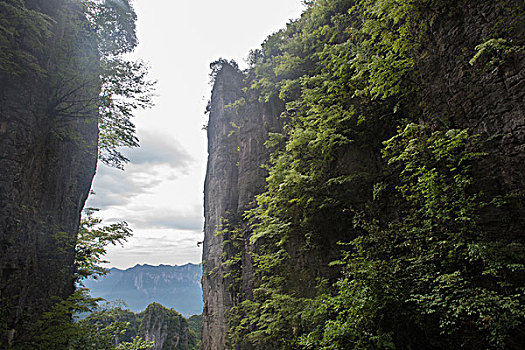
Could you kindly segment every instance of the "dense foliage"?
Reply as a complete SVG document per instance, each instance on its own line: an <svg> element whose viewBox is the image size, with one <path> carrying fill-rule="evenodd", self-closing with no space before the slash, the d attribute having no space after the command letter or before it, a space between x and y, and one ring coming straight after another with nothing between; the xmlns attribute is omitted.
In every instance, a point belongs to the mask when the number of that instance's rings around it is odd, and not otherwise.
<svg viewBox="0 0 525 350"><path fill-rule="evenodd" d="M188 324L189 330L193 332L195 335L196 340L196 344L195 345L197 349L198 347L199 349L202 332L202 315L192 315L192 316L188 318Z"/></svg>
<svg viewBox="0 0 525 350"><path fill-rule="evenodd" d="M128 0L123 1L109 0L102 1L86 0L66 2L52 1L41 3L30 0L1 0L0 5L0 77L7 84L11 84L13 77L29 84L35 81L42 85L48 100L44 111L61 126L98 116L99 132L99 159L108 165L122 167L127 160L120 151L118 147L137 147L138 143L132 118L135 109L151 107L154 82L147 79L148 68L143 62L129 60L123 56L132 51L138 45L135 30L136 14ZM65 136L74 139L79 137L66 128Z"/></svg>
<svg viewBox="0 0 525 350"><path fill-rule="evenodd" d="M486 183L501 174L481 171L487 163L497 160L488 145L489 135L477 135L465 128L456 127L455 116L435 114L420 93L428 51L434 23L454 18L465 5L463 1L312 0L302 17L268 38L259 50L252 51L248 60L246 99L270 102L277 97L286 103L284 132L270 135L268 146L275 150L268 165L267 191L257 197L257 206L242 217L226 218L223 232L227 282L235 305L229 312L229 345L233 348L286 349L388 349L520 348L525 327L525 244L519 214L523 212L523 192L518 189L510 192ZM480 56L487 54L491 69L523 49L513 30L523 24L523 6L507 0L492 5L492 9L513 9L508 28L495 23L488 24L486 43L463 53L463 68L481 76L488 70L473 67ZM242 252L246 238L256 247L252 257L257 270L253 290L242 290ZM247 100L235 104L241 107Z"/></svg>
<svg viewBox="0 0 525 350"><path fill-rule="evenodd" d="M100 332L119 324L123 324L126 326L125 331L113 338L113 342L120 345L123 350L130 343L134 341L137 343L141 339L136 336L141 334L143 337L147 334L152 338L162 342L162 349L177 350L175 349L194 350L198 349L198 342L200 338L200 323L199 316L195 315L187 320L175 310L167 308L157 303L152 303L143 311L139 313L134 313L121 307L113 307L92 313L85 319L82 322L87 325L95 325ZM193 329L197 330L197 326L199 334L195 333ZM151 349L151 346L145 347L145 349ZM153 342L143 342L150 344Z"/></svg>

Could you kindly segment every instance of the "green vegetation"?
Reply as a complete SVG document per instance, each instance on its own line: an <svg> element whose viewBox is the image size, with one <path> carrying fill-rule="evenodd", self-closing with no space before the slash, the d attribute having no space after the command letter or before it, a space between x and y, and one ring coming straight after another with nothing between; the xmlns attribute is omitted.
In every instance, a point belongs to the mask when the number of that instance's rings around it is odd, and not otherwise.
<svg viewBox="0 0 525 350"><path fill-rule="evenodd" d="M120 147L137 147L138 141L131 119L135 110L151 106L153 83L147 79L147 67L144 63L129 60L124 56L138 45L135 30L136 15L129 0L0 0L0 63L1 99L7 99L6 91L22 94L20 101L30 101L36 106L18 106L19 101L9 101L17 108L39 120L36 126L49 131L45 136L51 139L72 141L87 152L96 151L91 143L98 139L98 159L107 164L121 168L127 160L120 152ZM114 339L125 331L125 323L112 323L101 329L83 321L73 322L72 317L75 313L93 310L98 300L91 299L82 288L65 300L57 297L52 310L19 310L26 319L23 329L11 330L6 339L12 349L144 349L151 346L151 342L145 342L138 338L130 339L129 343L114 344ZM60 250L76 254L75 266L61 266L61 272L70 276L74 269L76 282L89 276L104 274L104 269L100 266L108 244L118 244L132 234L125 222L104 226L89 213L81 225L77 238L61 231L53 236ZM98 123L99 134L83 135L83 123ZM31 313L42 314L38 323L31 319ZM2 332L7 331L2 314ZM17 122L25 124L24 113ZM10 117L17 118L19 114L13 113ZM28 303L36 309L40 306Z"/></svg>
<svg viewBox="0 0 525 350"><path fill-rule="evenodd" d="M189 330L195 334L196 342L195 346L199 349L202 332L202 315L194 315L188 318L188 324Z"/></svg>
<svg viewBox="0 0 525 350"><path fill-rule="evenodd" d="M116 350L128 350L151 349L156 341L145 341L144 338L154 339L162 342L162 349L171 350L197 350L200 342L201 315L196 315L187 320L175 310L166 308L158 303L152 303L142 313L134 313L119 306L110 305L100 306L101 299L95 300L89 297L86 290L81 289L67 300L57 303L52 311L45 314L39 322L32 327L32 344L25 344L19 349L27 349ZM77 314L89 312L87 317L71 323L72 312Z"/></svg>
<svg viewBox="0 0 525 350"><path fill-rule="evenodd" d="M102 349L123 350L129 350L150 349L154 342L144 340L138 336L136 315L118 307L100 311L99 303L104 300L90 297L88 289L78 288L75 293L65 300L57 299L55 304L51 310L47 312L34 324L27 325L25 337L30 340L19 342L8 348L13 350L20 349L69 349L98 350ZM80 285L82 280L90 276L99 276L107 273L100 264L106 262L102 259L108 244L121 244L133 234L125 222L103 226L101 219L92 216L94 209L89 209L81 223L78 240L75 246L76 251L75 262L76 271L75 280ZM91 313L90 317L80 320L74 320L75 314Z"/></svg>
<svg viewBox="0 0 525 350"><path fill-rule="evenodd" d="M499 161L490 145L490 135L476 135L464 128L455 127L454 116L435 113L420 92L434 24L454 17L465 4L461 1L312 0L302 17L266 39L261 49L250 53L245 98L264 103L279 99L286 103L284 132L270 135L268 146L275 150L268 165L267 191L257 197L257 206L240 217L228 217L223 231L226 278L235 306L228 312L230 348L291 349L387 349L519 348L525 325L524 265L525 250L519 213L523 211L523 192L508 192L486 183L502 175L485 172L487 162ZM521 47L511 28L523 23L520 9L505 28L494 25L489 34L495 38L463 53L461 67L471 74L485 74L472 65L491 52L490 65L500 65ZM243 294L241 256L246 238L257 248L252 255L256 268L253 294ZM496 9L511 7L513 1L494 3ZM238 101L235 105L241 109L245 101Z"/></svg>
<svg viewBox="0 0 525 350"><path fill-rule="evenodd" d="M81 223L75 247L75 254L76 276L78 282L86 278L93 276L94 278L106 274L107 270L101 267L101 264L108 263L103 258L107 251L106 247L110 244L114 245L118 244L122 244L133 234L125 221L120 222L106 226L101 226L103 220L92 216L97 209L89 208L84 211L84 216Z"/></svg>
<svg viewBox="0 0 525 350"><path fill-rule="evenodd" d="M137 44L135 29L136 15L128 0L121 1L111 0L99 1L91 0L69 1L50 0L42 3L32 0L1 0L0 5L0 75L6 83L11 83L14 78L24 82L35 82L42 84L48 97L45 108L46 114L61 126L98 116L99 134L99 159L106 164L121 168L127 160L117 148L122 147L138 147L138 141L131 118L136 109L150 107L152 103L152 92L154 83L147 79L147 66L142 62L127 60L124 55L132 51ZM65 135L73 139L78 138L66 127Z"/></svg>
<svg viewBox="0 0 525 350"><path fill-rule="evenodd" d="M138 341L137 335L142 335L149 334L149 336L162 340L162 349L177 350L175 349L194 350L198 349L198 342L200 338L200 325L199 316L194 316L187 320L175 310L166 308L158 303L152 303L142 313L134 313L120 307L114 307L92 313L89 317L82 321L86 324L94 325L100 330L104 330L107 328L115 327L114 325L124 324L126 326L125 331L113 338L114 344L119 344L123 350L127 344ZM198 337L192 329L198 326Z"/></svg>

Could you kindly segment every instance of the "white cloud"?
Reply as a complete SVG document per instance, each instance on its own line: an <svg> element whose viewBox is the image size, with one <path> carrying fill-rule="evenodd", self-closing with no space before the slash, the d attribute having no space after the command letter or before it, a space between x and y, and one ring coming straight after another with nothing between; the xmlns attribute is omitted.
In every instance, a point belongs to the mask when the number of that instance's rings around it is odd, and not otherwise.
<svg viewBox="0 0 525 350"><path fill-rule="evenodd" d="M164 135L157 133L146 131L139 131L140 147L124 152L129 159L132 165L144 165L149 167L159 165L165 165L171 168L187 173L189 166L195 161L191 155L187 152L173 136Z"/></svg>
<svg viewBox="0 0 525 350"><path fill-rule="evenodd" d="M167 136L161 134L155 135L146 131L139 134L141 146L123 153L131 160L125 167L124 171L104 165L99 162L93 187L95 195L90 197L89 206L103 209L115 206L125 206L132 202L138 195L151 192L166 180L171 181L177 180L182 175L188 175L195 161L185 149L176 141Z"/></svg>
<svg viewBox="0 0 525 350"><path fill-rule="evenodd" d="M203 215L200 207L194 207L193 210L185 211L180 211L172 209L159 208L155 208L152 210L148 210L138 219L134 221L137 228L161 228L185 230L202 230L203 226Z"/></svg>
<svg viewBox="0 0 525 350"><path fill-rule="evenodd" d="M241 66L250 49L258 48L266 36L282 28L290 18L297 18L303 8L300 0L212 0L190 1L158 0L135 0L134 4L138 17L137 29L140 45L132 56L147 62L151 65L151 78L158 81L154 108L139 112L134 120L142 148L125 151L131 162L124 172L100 165L93 186L96 195L90 198L88 205L102 209L96 214L106 221L127 220L135 234L123 248L111 248L108 258L113 266L122 268L142 264L181 264L201 261L201 248L195 243L202 240L203 187L206 162L206 134L201 128L206 120L204 111L211 89L208 83L209 63L221 57L236 60Z"/></svg>
<svg viewBox="0 0 525 350"><path fill-rule="evenodd" d="M134 169L133 166L128 165L126 171L115 169L99 163L96 176L94 181L93 188L95 194L90 196L87 206L104 209L115 206L124 206L131 202L137 195L148 192L161 183L161 179L154 175L154 169L150 169L150 172L145 173L138 169Z"/></svg>

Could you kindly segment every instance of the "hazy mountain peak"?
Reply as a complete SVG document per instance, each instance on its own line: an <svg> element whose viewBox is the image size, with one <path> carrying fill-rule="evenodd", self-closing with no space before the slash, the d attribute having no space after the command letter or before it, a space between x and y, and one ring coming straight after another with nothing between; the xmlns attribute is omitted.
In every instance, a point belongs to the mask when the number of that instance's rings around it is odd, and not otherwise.
<svg viewBox="0 0 525 350"><path fill-rule="evenodd" d="M116 268L111 268L108 274L98 279L89 279L85 281L85 287L90 288L92 297L100 297L109 301L118 300L124 301L132 311L137 312L144 310L150 303L157 302L169 308L173 308L185 316L202 313L202 290L201 285L202 269L200 265L189 263L181 266L138 264L128 269L123 270Z"/></svg>

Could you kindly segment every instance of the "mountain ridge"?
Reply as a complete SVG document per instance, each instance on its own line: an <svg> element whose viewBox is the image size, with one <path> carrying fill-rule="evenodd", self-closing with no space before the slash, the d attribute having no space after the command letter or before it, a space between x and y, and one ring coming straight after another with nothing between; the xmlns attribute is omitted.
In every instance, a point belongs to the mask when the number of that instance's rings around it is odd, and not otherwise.
<svg viewBox="0 0 525 350"><path fill-rule="evenodd" d="M184 265L160 265L138 264L128 269L110 268L107 275L97 279L91 278L84 282L84 286L90 289L91 297L99 297L111 301L119 300L124 302L131 311L138 312L143 311L149 304L156 302L176 310L185 316L200 314L202 310L202 289L200 283L202 269L200 265L189 263Z"/></svg>

